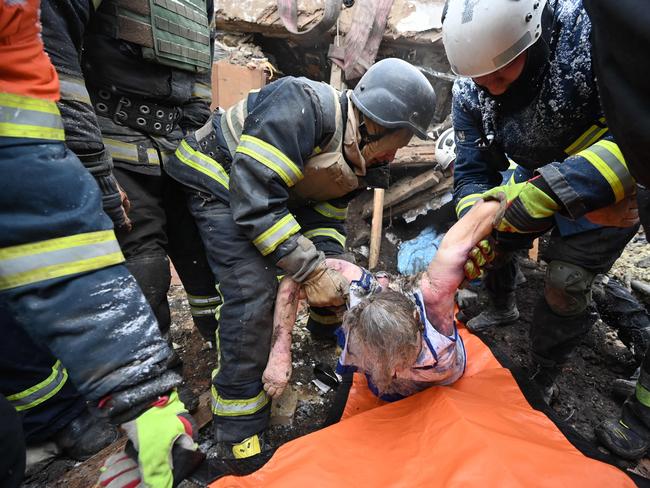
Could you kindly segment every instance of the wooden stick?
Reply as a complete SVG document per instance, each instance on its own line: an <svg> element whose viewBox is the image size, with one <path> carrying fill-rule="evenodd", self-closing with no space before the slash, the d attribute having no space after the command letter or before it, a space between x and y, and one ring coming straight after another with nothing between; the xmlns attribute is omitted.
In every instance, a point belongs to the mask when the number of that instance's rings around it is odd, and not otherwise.
<svg viewBox="0 0 650 488"><path fill-rule="evenodd" d="M529 251L529 257L532 261L537 262L538 262L539 245L539 238L538 238L533 241L532 246L532 247Z"/></svg>
<svg viewBox="0 0 650 488"><path fill-rule="evenodd" d="M372 270L377 266L378 262L381 243L384 200L385 189L375 189L373 197L373 215L371 227L370 247L369 256L369 269Z"/></svg>

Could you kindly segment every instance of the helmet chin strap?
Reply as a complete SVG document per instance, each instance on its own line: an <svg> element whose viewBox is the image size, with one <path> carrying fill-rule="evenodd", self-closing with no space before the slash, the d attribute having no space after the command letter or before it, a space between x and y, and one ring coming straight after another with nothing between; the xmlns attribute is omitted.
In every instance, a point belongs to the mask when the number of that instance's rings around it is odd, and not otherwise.
<svg viewBox="0 0 650 488"><path fill-rule="evenodd" d="M359 132L361 136L361 139L359 143L359 149L363 150L364 147L369 144L378 141L386 135L390 131L384 130L384 132L375 134L371 134L368 129L368 125L366 123L366 118L364 114L359 111L360 122L359 123ZM375 126L379 127L376 123Z"/></svg>

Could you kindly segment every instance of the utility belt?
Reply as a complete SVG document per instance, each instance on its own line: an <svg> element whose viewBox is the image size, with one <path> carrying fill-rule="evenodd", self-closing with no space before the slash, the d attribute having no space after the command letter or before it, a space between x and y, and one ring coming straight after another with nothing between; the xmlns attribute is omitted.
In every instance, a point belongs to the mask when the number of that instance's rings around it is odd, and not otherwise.
<svg viewBox="0 0 650 488"><path fill-rule="evenodd" d="M96 114L112 119L116 124L126 126L154 136L165 136L172 132L182 115L182 110L177 107L172 107L158 104L143 98L122 95L103 89L89 87L89 92Z"/></svg>

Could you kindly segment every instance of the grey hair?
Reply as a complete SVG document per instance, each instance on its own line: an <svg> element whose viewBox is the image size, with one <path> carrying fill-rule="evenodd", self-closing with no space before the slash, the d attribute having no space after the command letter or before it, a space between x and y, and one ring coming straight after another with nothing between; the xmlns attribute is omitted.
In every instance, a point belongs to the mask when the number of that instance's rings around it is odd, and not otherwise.
<svg viewBox="0 0 650 488"><path fill-rule="evenodd" d="M365 298L345 314L342 326L348 339L348 353L351 353L349 359L359 368L371 376L373 382L380 392L387 392L396 369L407 367L417 358L421 341L417 332L423 328L415 304L403 293L389 289Z"/></svg>

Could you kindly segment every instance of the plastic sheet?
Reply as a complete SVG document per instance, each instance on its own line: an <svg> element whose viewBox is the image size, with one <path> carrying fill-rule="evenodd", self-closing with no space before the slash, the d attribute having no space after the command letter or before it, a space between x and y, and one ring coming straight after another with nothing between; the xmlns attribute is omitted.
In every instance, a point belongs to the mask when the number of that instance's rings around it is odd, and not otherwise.
<svg viewBox="0 0 650 488"><path fill-rule="evenodd" d="M634 487L632 480L615 467L586 457L572 446L552 422L542 413L531 408L508 370L501 367L485 345L475 336L462 329L469 359L465 376L452 386L431 388L399 402L385 404L368 392L361 375L357 375L342 419L339 423L283 445L262 469L246 477L226 477L215 482L211 487L351 487L374 486L379 487L460 486L537 487L584 486L595 487Z"/></svg>

